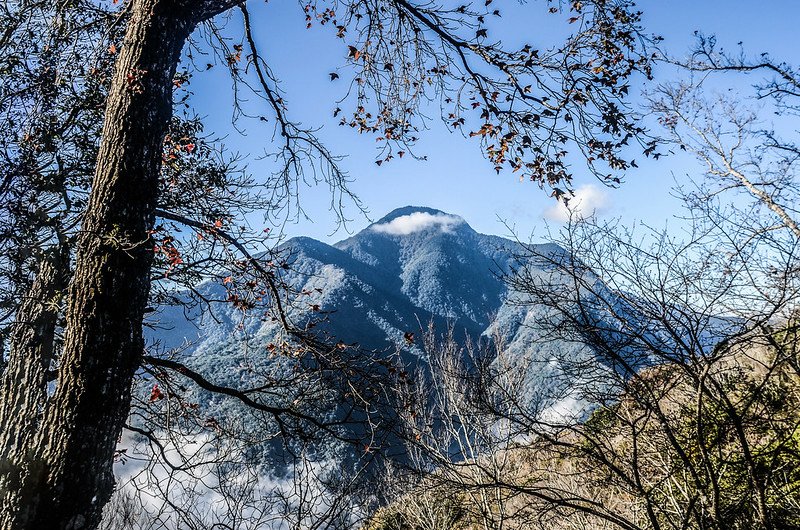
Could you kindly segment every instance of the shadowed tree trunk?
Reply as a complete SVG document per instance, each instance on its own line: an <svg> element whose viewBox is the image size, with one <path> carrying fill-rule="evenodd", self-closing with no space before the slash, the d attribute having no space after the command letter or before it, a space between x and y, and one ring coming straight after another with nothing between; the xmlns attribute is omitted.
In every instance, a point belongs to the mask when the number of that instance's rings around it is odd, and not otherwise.
<svg viewBox="0 0 800 530"><path fill-rule="evenodd" d="M103 508L114 487L112 464L115 447L129 409L131 380L143 354L142 320L149 293L149 273L153 254L148 232L153 226L164 135L171 115L173 78L184 43L198 21L202 4L167 0L137 0L132 3L130 19L107 101L103 134L90 196L78 244L75 269L67 300L65 340L55 390L41 413L31 417L30 400L45 401L40 363L26 364L52 345L52 340L37 340L46 333L52 336L54 323L50 317L17 342L10 356L26 366L7 371L1 405L4 415L16 415L16 427L2 438L2 467L0 471L0 530L96 528ZM47 302L41 292L30 292L31 304ZM24 441L17 433L26 432Z"/></svg>
<svg viewBox="0 0 800 530"><path fill-rule="evenodd" d="M13 503L13 498L8 495L14 491L32 495L36 494L27 478L31 472L26 466L33 439L38 427L47 399L48 374L54 354L54 346L58 315L58 299L66 288L68 255L62 246L46 251L40 262L37 275L29 291L19 307L11 335L11 355L0 385L0 425L4 426L0 433L0 447L2 451L0 466L4 497L0 499L0 504L5 508Z"/></svg>

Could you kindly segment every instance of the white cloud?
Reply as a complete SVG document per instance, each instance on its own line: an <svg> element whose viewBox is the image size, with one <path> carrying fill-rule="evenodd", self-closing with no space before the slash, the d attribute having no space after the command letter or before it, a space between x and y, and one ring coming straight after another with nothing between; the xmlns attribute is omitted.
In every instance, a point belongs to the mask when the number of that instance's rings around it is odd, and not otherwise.
<svg viewBox="0 0 800 530"><path fill-rule="evenodd" d="M442 213L432 214L425 212L413 212L411 214L400 216L386 223L372 226L372 230L392 235L407 235L424 230L432 228L437 228L444 232L450 232L455 226L464 222L462 218L452 215Z"/></svg>
<svg viewBox="0 0 800 530"><path fill-rule="evenodd" d="M593 184L589 184L576 188L574 196L569 201L568 207L561 201L545 210L544 217L548 219L561 222L565 222L570 219L570 215L580 218L590 217L594 215L600 215L609 209L610 203L608 193L603 189Z"/></svg>

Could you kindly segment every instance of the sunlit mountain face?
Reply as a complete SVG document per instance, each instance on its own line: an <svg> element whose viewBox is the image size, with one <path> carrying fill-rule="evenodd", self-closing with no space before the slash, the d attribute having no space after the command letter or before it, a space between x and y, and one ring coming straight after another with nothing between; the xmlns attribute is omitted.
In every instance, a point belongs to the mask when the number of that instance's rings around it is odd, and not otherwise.
<svg viewBox="0 0 800 530"><path fill-rule="evenodd" d="M451 325L459 332L477 336L487 331L507 301L507 290L499 275L507 271L521 249L515 241L477 233L461 217L430 208L406 207L395 210L352 237L331 245L302 236L285 242L281 249L290 263L290 270L282 278L298 292L307 292L305 303L292 305L292 319L297 322L313 318L315 312L328 315L320 330L339 340L371 349L409 346L403 336L433 321L443 326ZM196 310L187 314L183 309L166 309L156 317L159 329L150 333L150 338L169 350L186 342L186 352L198 354L213 351L223 342L235 339L237 327L267 337L273 323L246 322L243 327L237 310L218 305L213 318ZM224 285L210 281L198 286L198 290L215 299L223 299ZM548 251L552 245L541 245L542 252Z"/></svg>
<svg viewBox="0 0 800 530"><path fill-rule="evenodd" d="M475 232L460 216L430 208L409 206L395 210L348 239L329 245L303 236L286 241L279 250L289 264L281 279L299 295L289 306L290 319L299 326L315 321L314 332L326 339L388 354L399 352L402 360L412 366L425 365L426 354L417 341L408 341L409 333L418 334L430 324L443 333L451 327L457 340L502 340L506 356L519 357L521 369L530 371L530 385L532 389L547 379L559 357L579 355L579 349L572 345L537 342L537 322L545 318L542 307L520 303L520 297L508 290L501 276L520 263L520 255L534 253L550 256L564 252L554 244L520 246L519 242ZM182 307L168 307L152 317L158 324L148 331L149 341L166 350L180 348L186 362L223 382L241 384L239 371L230 367L270 362L266 356L258 357L278 332L278 324L255 313L248 315L228 304L220 303L203 312L200 305L189 311ZM226 287L222 281L207 281L195 287L207 299L226 300ZM544 265L540 274L553 275ZM535 260L528 266L537 267Z"/></svg>
<svg viewBox="0 0 800 530"><path fill-rule="evenodd" d="M544 337L541 324L552 317L552 310L528 300L524 293L511 291L502 278L512 270L525 265L528 275L567 290L574 285L551 264L568 256L557 244L524 245L509 239L477 233L460 216L424 207L405 207L395 210L348 239L331 245L305 237L292 238L263 260L279 260L281 265L273 268L290 295L286 305L289 320L332 345L341 346L379 371L406 370L411 382L428 381L438 368L420 337L431 325L438 334L450 331L457 342L488 344L483 362L517 379L515 399L526 412L574 417L578 422L592 406L580 391L604 379L605 367L582 342ZM253 395L261 402L278 407L300 403L313 409L314 415L335 423L344 418L359 420L348 424L344 437L370 439L356 444L326 437L304 449L323 474L310 480L323 492L328 477L353 476L369 481L369 473L362 474L364 460L378 454L403 462L402 436L392 429L379 441L373 440L356 413L339 399L349 394L338 382L320 391L291 384L300 358L273 354L274 345L282 335L281 326L257 307L244 311L229 302L233 271L220 271L218 277L206 280L176 298L217 302L164 306L150 315L146 335L149 348L176 359L220 387L240 389L265 388L269 391ZM275 418L251 409L238 400L187 385L185 401L195 403L202 417L226 422L255 442L247 448L247 461L281 484L296 481L297 448L281 436ZM393 422L397 396L387 391L386 409L369 402L371 425ZM563 368L576 362L584 366L596 366L591 383ZM146 404L154 384L146 379L134 390ZM466 366L473 361L460 349Z"/></svg>

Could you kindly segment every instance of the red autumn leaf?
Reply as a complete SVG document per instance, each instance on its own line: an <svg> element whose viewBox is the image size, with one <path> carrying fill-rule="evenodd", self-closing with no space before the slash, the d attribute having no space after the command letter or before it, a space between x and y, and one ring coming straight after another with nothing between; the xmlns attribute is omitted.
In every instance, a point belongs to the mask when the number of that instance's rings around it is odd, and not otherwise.
<svg viewBox="0 0 800 530"><path fill-rule="evenodd" d="M161 399L165 396L164 395L160 388L158 384L156 383L153 387L151 391L150 400L148 401L153 402Z"/></svg>

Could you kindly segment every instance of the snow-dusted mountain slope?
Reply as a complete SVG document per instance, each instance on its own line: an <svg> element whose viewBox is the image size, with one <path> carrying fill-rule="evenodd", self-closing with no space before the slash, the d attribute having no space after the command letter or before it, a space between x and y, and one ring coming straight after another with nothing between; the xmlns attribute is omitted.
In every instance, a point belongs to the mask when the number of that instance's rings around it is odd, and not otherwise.
<svg viewBox="0 0 800 530"><path fill-rule="evenodd" d="M404 337L407 332L417 333L431 321L443 332L451 324L457 337L491 335L502 338L511 355L520 357L520 365L531 371L530 386L536 386L552 371L553 359L564 353L572 357L580 353L553 343L536 345L536 322L546 317L544 309L534 306L519 306L512 301L499 274L508 271L522 250L518 243L508 239L476 233L461 217L430 208L404 207L393 211L354 236L332 245L303 237L291 239L282 246L291 266L283 279L297 291L307 293L291 309L290 319L299 324L326 314L317 329L334 340L358 344L366 349L402 350L407 361L415 364L422 354L417 345L408 343ZM149 340L169 350L183 344L189 364L213 372L225 382L237 377L235 369L224 368L269 361L252 354L271 341L276 332L276 323L254 318L243 318L241 312L221 302L214 308L213 315L178 307L165 308L156 317L160 325L149 333ZM225 287L218 282L209 281L196 288L207 298L225 299ZM549 244L526 249L545 254L564 252L559 247ZM542 275L551 274L542 266Z"/></svg>
<svg viewBox="0 0 800 530"><path fill-rule="evenodd" d="M404 333L415 332L432 320L443 326L450 322L458 330L477 336L485 331L504 302L506 289L496 273L508 268L517 244L509 240L477 233L460 217L429 208L406 207L395 210L356 235L331 246L303 236L289 240L282 246L290 256L291 268L284 279L297 290L309 292L303 304L295 304L292 317L296 322L311 316L311 307L330 313L323 330L348 343L356 342L367 348L385 348L392 345L405 346ZM158 340L163 348L173 348L188 340L188 352L206 353L234 340L242 330L241 317L235 310L219 303L212 315L204 315L197 309L188 312L183 308L167 308L157 315L158 328L149 332L149 340ZM224 299L224 287L218 283L207 282L197 287L199 291L210 298ZM266 337L274 324L249 321L244 323L244 331Z"/></svg>

